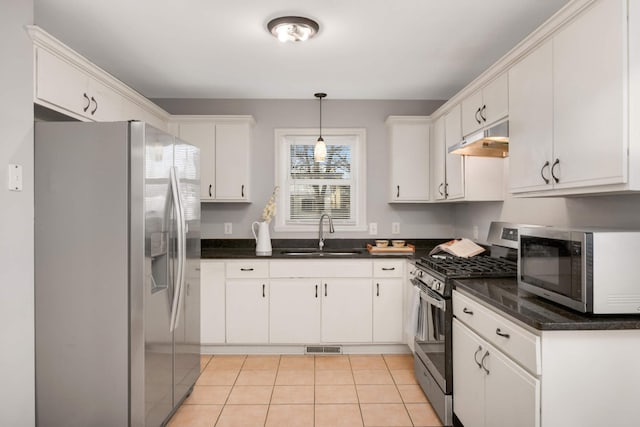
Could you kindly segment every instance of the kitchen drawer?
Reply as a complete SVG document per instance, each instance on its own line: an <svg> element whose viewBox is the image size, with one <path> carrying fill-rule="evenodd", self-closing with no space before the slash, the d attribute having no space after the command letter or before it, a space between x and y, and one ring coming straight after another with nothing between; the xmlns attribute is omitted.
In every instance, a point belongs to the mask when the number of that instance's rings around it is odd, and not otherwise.
<svg viewBox="0 0 640 427"><path fill-rule="evenodd" d="M265 278L269 277L269 265L268 261L244 260L240 261L226 261L226 278Z"/></svg>
<svg viewBox="0 0 640 427"><path fill-rule="evenodd" d="M276 260L271 262L270 271L271 277L278 278L312 278L316 277L321 278L356 278L360 277L364 278L371 277L372 273L372 261L358 260L348 259L350 260L307 260L285 261Z"/></svg>
<svg viewBox="0 0 640 427"><path fill-rule="evenodd" d="M380 260L373 262L373 276L381 278L394 277L403 277L404 267L407 261L403 260Z"/></svg>
<svg viewBox="0 0 640 427"><path fill-rule="evenodd" d="M540 337L530 332L482 304L454 291L453 296L453 315L481 336L493 344L501 351L509 356L526 369L535 375L541 375Z"/></svg>

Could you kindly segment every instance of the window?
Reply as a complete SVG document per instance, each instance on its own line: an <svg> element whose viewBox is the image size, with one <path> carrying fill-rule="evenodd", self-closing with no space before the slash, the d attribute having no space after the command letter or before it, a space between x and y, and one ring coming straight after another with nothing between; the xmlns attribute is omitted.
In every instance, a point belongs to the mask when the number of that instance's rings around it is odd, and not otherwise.
<svg viewBox="0 0 640 427"><path fill-rule="evenodd" d="M326 162L314 162L313 153L318 134L317 129L278 129L275 131L277 184L280 188L275 228L276 231L316 231L321 214L326 213L331 214L335 228L347 231L359 231L366 230L365 201L366 153L365 149L366 133L364 129L323 129L323 135L327 148Z"/></svg>

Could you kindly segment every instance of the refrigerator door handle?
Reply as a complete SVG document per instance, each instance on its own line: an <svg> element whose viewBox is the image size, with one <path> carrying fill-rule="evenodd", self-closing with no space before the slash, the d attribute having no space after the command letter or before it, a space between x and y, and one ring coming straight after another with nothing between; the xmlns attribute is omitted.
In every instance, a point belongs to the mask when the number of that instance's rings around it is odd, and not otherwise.
<svg viewBox="0 0 640 427"><path fill-rule="evenodd" d="M171 333L177 328L184 277L185 238L184 227L184 217L175 167L170 167L170 181L173 203L176 213L177 250L177 254L178 262L172 304L170 326Z"/></svg>

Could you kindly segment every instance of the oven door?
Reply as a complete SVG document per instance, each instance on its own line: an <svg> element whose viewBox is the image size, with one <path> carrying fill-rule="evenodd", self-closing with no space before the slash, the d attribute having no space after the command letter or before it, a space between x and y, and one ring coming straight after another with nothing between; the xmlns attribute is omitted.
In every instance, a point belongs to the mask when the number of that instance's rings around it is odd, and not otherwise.
<svg viewBox="0 0 640 427"><path fill-rule="evenodd" d="M450 393L451 385L450 364L447 360L450 355L450 337L450 324L447 324L447 316L451 315L448 305L448 300L431 290L422 286L420 292L420 303L418 313L418 325L415 340L415 353L420 358L444 393Z"/></svg>

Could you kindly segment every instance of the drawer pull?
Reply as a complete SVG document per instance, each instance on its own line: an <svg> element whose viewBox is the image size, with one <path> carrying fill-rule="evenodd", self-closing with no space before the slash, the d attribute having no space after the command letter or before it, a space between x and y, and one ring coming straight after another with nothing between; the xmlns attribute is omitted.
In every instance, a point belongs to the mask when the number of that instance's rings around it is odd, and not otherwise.
<svg viewBox="0 0 640 427"><path fill-rule="evenodd" d="M481 363L477 361L477 355L482 351L482 347L480 345L474 354L474 360L476 364L477 364L479 369L483 368L482 367Z"/></svg>
<svg viewBox="0 0 640 427"><path fill-rule="evenodd" d="M489 356L489 351L487 351L483 356L481 360L481 365L482 367L488 376L490 373L490 372L486 367L484 363L486 358Z"/></svg>
<svg viewBox="0 0 640 427"><path fill-rule="evenodd" d="M473 315L474 314L473 311L469 310L468 308L464 307L463 309L463 313L470 315Z"/></svg>
<svg viewBox="0 0 640 427"><path fill-rule="evenodd" d="M387 268L388 267L384 267L383 266L382 271L394 271L395 269L395 267Z"/></svg>
<svg viewBox="0 0 640 427"><path fill-rule="evenodd" d="M506 333L504 333L499 329L501 328L497 328L496 331L496 333L497 335L508 339L509 337L510 339L510 334Z"/></svg>
<svg viewBox="0 0 640 427"><path fill-rule="evenodd" d="M252 268L240 268L240 271L246 272L253 271L255 270Z"/></svg>

